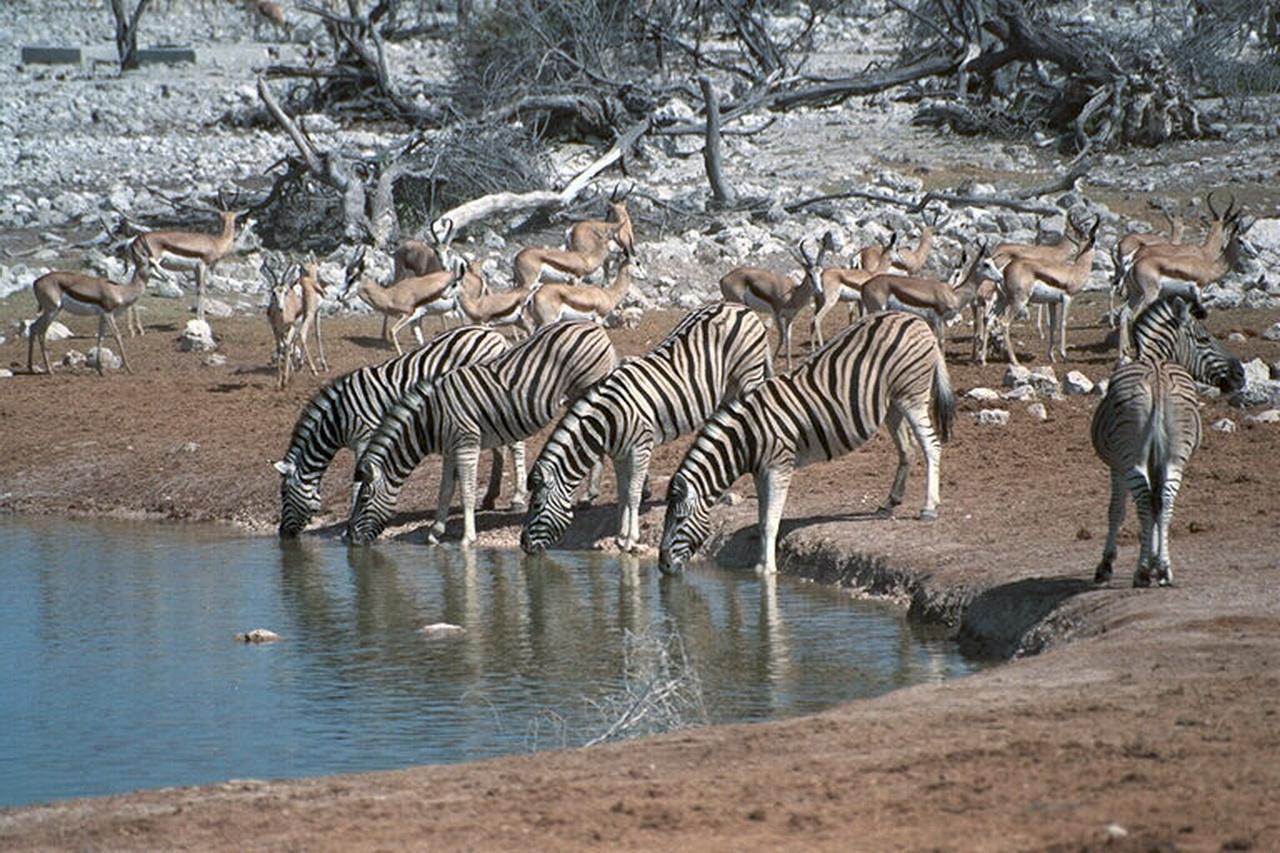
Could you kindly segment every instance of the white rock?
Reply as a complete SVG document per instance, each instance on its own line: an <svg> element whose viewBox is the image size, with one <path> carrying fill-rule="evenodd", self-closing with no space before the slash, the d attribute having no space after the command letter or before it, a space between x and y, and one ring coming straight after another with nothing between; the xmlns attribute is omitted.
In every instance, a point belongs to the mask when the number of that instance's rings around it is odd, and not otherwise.
<svg viewBox="0 0 1280 853"><path fill-rule="evenodd" d="M281 636L272 631L262 628L256 628L249 631L237 634L235 636L236 641L248 644L254 644L275 642L281 640Z"/></svg>
<svg viewBox="0 0 1280 853"><path fill-rule="evenodd" d="M1108 839L1119 839L1127 837L1129 833L1124 827L1116 823L1112 823L1107 826L1104 831Z"/></svg>
<svg viewBox="0 0 1280 853"><path fill-rule="evenodd" d="M679 295L676 300L676 306L684 310L692 310L697 308L702 304L703 300L697 294L686 292Z"/></svg>
<svg viewBox="0 0 1280 853"><path fill-rule="evenodd" d="M220 353L214 352L204 357L201 362L205 367L218 367L225 366L227 362L226 356Z"/></svg>
<svg viewBox="0 0 1280 853"><path fill-rule="evenodd" d="M152 279L149 285L149 292L157 296L164 298L174 299L182 297L184 293L183 289L175 282L169 278L161 276L157 276Z"/></svg>
<svg viewBox="0 0 1280 853"><path fill-rule="evenodd" d="M103 369L114 370L120 369L122 365L122 359L108 348L95 346L88 351L87 355L86 364L91 367L97 368L100 362Z"/></svg>
<svg viewBox="0 0 1280 853"><path fill-rule="evenodd" d="M1000 394L993 389L985 387L975 387L966 392L965 397L979 401L992 401L1000 398Z"/></svg>
<svg viewBox="0 0 1280 853"><path fill-rule="evenodd" d="M76 368L84 366L87 361L86 356L77 350L69 350L63 357L62 364L67 367Z"/></svg>
<svg viewBox="0 0 1280 853"><path fill-rule="evenodd" d="M1268 379L1248 381L1243 389L1233 395L1230 400L1231 405L1239 407L1255 406L1259 405L1280 406L1280 380Z"/></svg>
<svg viewBox="0 0 1280 853"><path fill-rule="evenodd" d="M976 417L978 425L989 426L1002 426L1007 425L1010 415L1007 410L995 409L983 409L978 412Z"/></svg>
<svg viewBox="0 0 1280 853"><path fill-rule="evenodd" d="M231 306L222 300L206 296L204 302L206 315L218 319L224 319L233 316L234 312Z"/></svg>
<svg viewBox="0 0 1280 853"><path fill-rule="evenodd" d="M1048 419L1048 415L1047 410L1044 404L1040 402L1031 403L1027 408L1027 412L1035 421L1043 422Z"/></svg>
<svg viewBox="0 0 1280 853"><path fill-rule="evenodd" d="M1053 396L1059 394L1059 384L1054 369L1048 365L1041 365L1030 371L1029 382L1042 396Z"/></svg>
<svg viewBox="0 0 1280 853"><path fill-rule="evenodd" d="M1226 418L1222 418L1210 424L1210 429L1220 432L1227 433L1234 433L1237 428L1236 423L1230 419Z"/></svg>
<svg viewBox="0 0 1280 853"><path fill-rule="evenodd" d="M1031 401L1036 400L1038 395L1036 389L1029 385L1019 385L1006 392L1002 395L1004 399L1016 401Z"/></svg>
<svg viewBox="0 0 1280 853"><path fill-rule="evenodd" d="M1247 339L1246 336L1239 332L1230 332L1226 338L1226 342L1234 344L1245 343Z"/></svg>
<svg viewBox="0 0 1280 853"><path fill-rule="evenodd" d="M449 623L440 622L427 625L419 629L418 633L429 639L434 639L458 636L465 633L465 629L461 626Z"/></svg>
<svg viewBox="0 0 1280 853"><path fill-rule="evenodd" d="M1024 366L1011 364L1007 368L1003 380L1004 387L1013 388L1023 385L1027 385L1030 381L1031 371Z"/></svg>
<svg viewBox="0 0 1280 853"><path fill-rule="evenodd" d="M1267 340L1276 341L1280 341L1280 322L1277 322L1261 333L1261 337Z"/></svg>
<svg viewBox="0 0 1280 853"><path fill-rule="evenodd" d="M1086 395L1090 393L1094 390L1094 383L1082 372L1073 370L1067 373L1062 386L1064 393L1068 395Z"/></svg>
<svg viewBox="0 0 1280 853"><path fill-rule="evenodd" d="M1253 415L1246 416L1246 420L1253 423L1280 423L1280 409L1274 409L1265 410Z"/></svg>
<svg viewBox="0 0 1280 853"><path fill-rule="evenodd" d="M1260 358L1255 358L1244 364L1245 378L1246 385L1270 379L1270 367Z"/></svg>
<svg viewBox="0 0 1280 853"><path fill-rule="evenodd" d="M13 372L6 368L0 368L0 378L10 378L14 376Z"/></svg>
<svg viewBox="0 0 1280 853"><path fill-rule="evenodd" d="M204 321L194 319L188 321L179 339L179 350L186 352L207 352L216 349L217 345L213 338L211 329L208 323Z"/></svg>
<svg viewBox="0 0 1280 853"><path fill-rule="evenodd" d="M49 326L46 332L45 338L47 342L52 342L65 340L72 337L72 333L70 329L60 322L55 320ZM19 323L18 328L19 334L25 338L29 336L31 326L34 322L34 320L24 320Z"/></svg>

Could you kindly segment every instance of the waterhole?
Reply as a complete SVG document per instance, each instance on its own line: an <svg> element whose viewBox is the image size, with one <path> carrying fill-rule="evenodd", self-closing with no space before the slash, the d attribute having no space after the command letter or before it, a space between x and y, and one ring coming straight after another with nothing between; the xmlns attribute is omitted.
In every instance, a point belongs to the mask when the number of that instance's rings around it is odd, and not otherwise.
<svg viewBox="0 0 1280 853"><path fill-rule="evenodd" d="M294 777L464 761L701 723L757 721L805 713L912 684L962 675L975 669L944 637L929 635L887 606L784 576L774 581L697 565L679 578L662 578L653 561L593 553L555 553L536 559L508 551L386 543L358 549L315 537L293 542L239 537L212 527L0 517L0 806L232 779ZM280 635L278 643L244 644L235 635L261 627Z"/></svg>

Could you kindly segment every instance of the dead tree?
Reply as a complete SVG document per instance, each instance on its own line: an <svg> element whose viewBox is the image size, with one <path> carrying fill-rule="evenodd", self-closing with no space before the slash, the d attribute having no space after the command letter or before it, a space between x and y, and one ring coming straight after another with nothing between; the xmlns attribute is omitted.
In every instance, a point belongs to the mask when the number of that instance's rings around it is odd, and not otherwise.
<svg viewBox="0 0 1280 853"><path fill-rule="evenodd" d="M121 71L133 70L138 67L137 48L137 39L140 20L151 0L139 0L130 12L126 0L110 0L110 6L115 22L115 40Z"/></svg>

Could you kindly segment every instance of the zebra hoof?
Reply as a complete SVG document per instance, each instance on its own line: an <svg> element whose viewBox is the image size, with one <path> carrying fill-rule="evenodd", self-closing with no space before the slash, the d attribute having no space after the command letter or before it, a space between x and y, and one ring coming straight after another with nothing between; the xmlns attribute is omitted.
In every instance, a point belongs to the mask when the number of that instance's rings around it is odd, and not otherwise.
<svg viewBox="0 0 1280 853"><path fill-rule="evenodd" d="M496 509L496 498L487 498L487 497L481 501L479 508L482 511L492 511Z"/></svg>
<svg viewBox="0 0 1280 853"><path fill-rule="evenodd" d="M439 537L433 532L428 532L425 538L424 543L429 546L437 546L441 543Z"/></svg>
<svg viewBox="0 0 1280 853"><path fill-rule="evenodd" d="M1103 584L1109 582L1112 576L1112 568L1109 566L1100 566L1095 570L1094 583L1097 584Z"/></svg>
<svg viewBox="0 0 1280 853"><path fill-rule="evenodd" d="M938 513L936 509L922 509L919 515L919 520L931 522L936 521L938 517Z"/></svg>
<svg viewBox="0 0 1280 853"><path fill-rule="evenodd" d="M1133 580L1133 586L1136 588L1143 588L1150 587L1152 579L1149 572L1139 571L1135 573Z"/></svg>
<svg viewBox="0 0 1280 853"><path fill-rule="evenodd" d="M528 500L524 497L519 497L511 499L510 510L517 512L525 512L528 508Z"/></svg>
<svg viewBox="0 0 1280 853"><path fill-rule="evenodd" d="M895 509L895 505L891 504L886 504L877 508L874 513L874 517L878 519L891 519L894 515Z"/></svg>

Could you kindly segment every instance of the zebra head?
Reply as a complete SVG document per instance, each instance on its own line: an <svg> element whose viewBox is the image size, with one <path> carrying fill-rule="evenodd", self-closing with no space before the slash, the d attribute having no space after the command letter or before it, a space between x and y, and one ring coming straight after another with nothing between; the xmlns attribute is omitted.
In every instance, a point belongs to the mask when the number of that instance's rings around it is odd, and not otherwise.
<svg viewBox="0 0 1280 853"><path fill-rule="evenodd" d="M709 535L710 501L701 496L696 486L680 471L671 478L668 488L667 508L665 516L659 556L659 568L665 574L672 574L682 569L684 565L702 545Z"/></svg>
<svg viewBox="0 0 1280 853"><path fill-rule="evenodd" d="M278 532L281 537L296 537L306 526L310 519L321 507L317 481L304 480L299 474L296 463L292 460L276 461L273 466L281 476L281 516L278 528Z"/></svg>
<svg viewBox="0 0 1280 853"><path fill-rule="evenodd" d="M561 537L571 522L573 513L573 490L553 463L545 459L539 459L532 468L528 477L529 507L521 534L521 548L526 553L532 554L541 552Z"/></svg>
<svg viewBox="0 0 1280 853"><path fill-rule="evenodd" d="M1134 322L1133 335L1139 356L1149 355L1178 362L1199 382L1215 386L1225 393L1234 393L1245 385L1245 372L1242 362L1227 351L1208 331L1202 321L1206 313L1201 305L1175 296L1166 296L1149 305Z"/></svg>
<svg viewBox="0 0 1280 853"><path fill-rule="evenodd" d="M386 526L400 489L399 485L392 485L380 460L370 458L366 453L357 463L355 474L355 495L347 529L347 538L353 544L367 544L378 537Z"/></svg>

